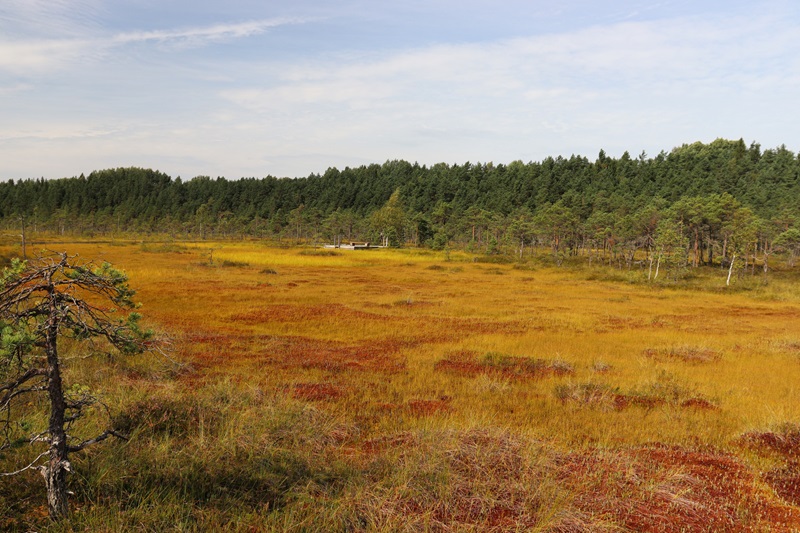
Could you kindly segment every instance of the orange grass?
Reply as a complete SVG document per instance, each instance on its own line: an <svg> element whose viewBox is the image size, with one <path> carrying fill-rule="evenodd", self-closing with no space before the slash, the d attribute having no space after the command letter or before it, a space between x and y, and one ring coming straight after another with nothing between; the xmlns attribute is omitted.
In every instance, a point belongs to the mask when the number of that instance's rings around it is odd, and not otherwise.
<svg viewBox="0 0 800 533"><path fill-rule="evenodd" d="M514 465L499 465L491 490L510 498L484 508L471 508L453 494L454 507L438 508L423 494L386 496L381 506L421 517L419 524L434 530L447 523L477 524L485 530L535 527L557 531L601 530L616 524L638 531L745 530L754 525L800 524L796 462L752 451L783 444L765 433L800 418L800 302L793 291L775 288L753 293L722 290L723 276L716 280L720 290L695 291L591 280L574 271L545 267L534 269L472 262L472 256L403 250L305 255L298 249L274 249L255 243L206 243L158 252L140 246L85 243L59 247L87 258L109 261L128 272L149 323L175 336L176 356L192 367L176 378L181 395L200 394L222 383L276 394L316 406L355 431L342 455L388 453L398 448L420 448L429 432L456 432L463 454L509 454L519 460L523 442L547 443L550 479L560 480L562 497L550 516L547 501L515 505L527 497L518 485L501 486L503 476L519 477ZM462 491L469 493L469 469L486 464L485 457L448 458L450 468L465 468ZM394 522L375 520L390 530Z"/></svg>
<svg viewBox="0 0 800 533"><path fill-rule="evenodd" d="M794 345L800 338L800 307L796 301L760 301L743 294L670 290L583 280L569 271L543 268L533 272L508 266L471 263L468 257L446 263L439 256L411 251L341 253L336 256L313 256L251 244L221 245L214 253L215 260L248 263L245 267L206 266L202 250L187 247L186 253L146 253L138 247L77 246L81 255L106 259L125 268L138 288L145 316L179 337L180 355L201 370L196 380L238 374L259 387L273 388L317 380L348 385L349 394L342 394L329 408L375 418L368 431L394 429L398 422L375 407L389 402L453 398L438 424L467 428L486 420L543 438L574 444L582 442L639 444L655 440L677 444L695 439L721 446L743 431L797 419L800 414L797 389L800 365ZM554 392L559 384L595 383L625 392L653 387L661 378L689 391L683 401L704 397L720 408L713 415L703 410L687 410L668 402L657 412L632 409L618 415L562 403ZM552 361L561 361L570 372L551 371ZM495 353L506 362L487 363L484 355ZM453 357L458 353L474 354L470 361ZM598 361L609 367L607 373L595 370ZM463 373L452 371L459 364L470 367ZM518 379L536 372L537 380ZM277 274L260 273L267 266Z"/></svg>
<svg viewBox="0 0 800 533"><path fill-rule="evenodd" d="M797 302L753 300L746 295L661 289L582 280L568 270L542 269L532 272L507 266L470 263L466 255L457 262L444 263L439 256L411 251L341 253L336 256L304 256L297 250L228 243L213 246L216 264L208 267L204 250L187 245L183 253L148 253L138 246L76 245L69 248L82 256L110 261L126 270L137 287L146 318L177 337L181 357L202 369L198 377L239 374L261 387L280 387L314 378L346 382L359 393L339 399L343 413L357 404L359 413L391 400L453 397L446 424L469 427L472 420L489 420L543 437L573 443L591 434L592 441L638 443L654 440L680 443L693 438L720 445L745 430L799 418L800 404L795 386L800 376L800 364L794 344L800 342L800 307ZM653 413L636 413L619 420L602 413L577 413L557 400L554 390L559 383L597 383L626 390L653 384L661 375L718 403L721 409L715 416L665 408L658 418L669 419L669 427L653 433ZM485 371L492 380L507 381L498 395L482 390L474 375ZM479 358L488 353L502 354L507 363L493 366ZM571 371L552 373L547 365L561 360ZM442 371L457 364L478 365L463 373ZM475 354L472 364L452 359L457 352ZM528 372L541 374L535 382L514 379ZM224 260L249 265L242 267L220 267ZM593 366L599 360L611 371L598 373ZM260 273L267 266L277 274ZM542 361L538 367L521 362Z"/></svg>

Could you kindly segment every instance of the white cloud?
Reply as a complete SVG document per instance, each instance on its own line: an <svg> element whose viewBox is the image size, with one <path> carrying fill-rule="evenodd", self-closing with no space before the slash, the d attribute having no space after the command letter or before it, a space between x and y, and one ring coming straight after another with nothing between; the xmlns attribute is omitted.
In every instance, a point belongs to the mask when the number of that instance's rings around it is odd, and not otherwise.
<svg viewBox="0 0 800 533"><path fill-rule="evenodd" d="M78 40L17 41L12 42L0 40L0 70L6 70L17 73L28 72L43 72L49 69L62 67L71 62L85 57L89 54L96 54L97 50L90 41Z"/></svg>
<svg viewBox="0 0 800 533"><path fill-rule="evenodd" d="M222 24L200 27L155 31L126 32L104 37L94 32L88 32L88 36L32 39L0 38L0 70L7 70L16 73L36 72L42 73L52 69L66 69L76 62L96 60L107 55L113 49L136 43L149 43L168 44L184 47L196 47L211 43L245 38L260 34L279 26L302 23L300 19L281 18L256 20L232 24ZM59 23L60 26L70 26L66 23Z"/></svg>
<svg viewBox="0 0 800 533"><path fill-rule="evenodd" d="M152 41L164 43L173 42L185 43L192 45L200 45L210 42L215 42L232 39L243 38L264 33L272 28L289 24L295 24L303 22L299 19L280 18L250 21L232 24L224 24L175 30L157 31L147 31L123 33L114 36L108 44L123 44Z"/></svg>
<svg viewBox="0 0 800 533"><path fill-rule="evenodd" d="M56 125L48 124L46 128L15 131L7 131L0 130L0 141L14 141L27 140L46 141L59 140L92 139L114 135L122 131L120 128L104 128L99 130L97 126L89 125L78 125L74 124L66 125Z"/></svg>
<svg viewBox="0 0 800 533"><path fill-rule="evenodd" d="M411 160L533 158L560 153L594 153L601 148L637 153L643 149L653 153L698 138L741 135L741 124L753 122L747 107L766 96L762 91L795 91L800 88L795 69L777 69L764 73L765 63L784 60L795 64L800 48L793 25L767 16L760 18L699 19L693 18L643 22L625 22L564 33L478 44L442 45L394 53L330 58L301 65L271 64L259 83L221 92L222 97L259 117L241 114L239 121L264 124L255 136L278 154L301 150L286 140L300 139L308 153L342 152L354 160L405 157Z"/></svg>
<svg viewBox="0 0 800 533"><path fill-rule="evenodd" d="M357 59L334 65L322 63L296 67L276 65L275 70L282 72L278 80L264 81L268 86L225 92L224 96L251 109L283 109L288 105L325 102L363 106L393 96L399 103L419 97L439 99L444 103L463 97L508 98L513 100L570 102L602 93L623 94L626 90L647 89L666 93L677 88L726 89L717 84L734 81L742 87L763 85L764 75L759 69L764 60L800 53L800 46L791 40L795 29L784 27L772 20L729 20L710 22L697 19L682 19L663 22L627 22L605 27L595 27L565 34L539 36L487 44L449 45L404 52L373 60ZM792 70L770 74L786 81L797 82Z"/></svg>

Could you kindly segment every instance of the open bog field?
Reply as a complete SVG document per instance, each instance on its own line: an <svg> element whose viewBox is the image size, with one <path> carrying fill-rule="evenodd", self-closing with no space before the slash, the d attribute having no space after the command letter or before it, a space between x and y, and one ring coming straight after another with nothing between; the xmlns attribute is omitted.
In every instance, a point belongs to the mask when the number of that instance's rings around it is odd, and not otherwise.
<svg viewBox="0 0 800 533"><path fill-rule="evenodd" d="M800 291L796 282L776 276L768 285L724 291L724 272L701 273L703 290L628 283L602 271L476 262L474 256L411 250L336 252L227 242L201 245L80 244L59 246L88 259L110 262L128 272L148 325L171 335L177 367L154 355L114 361L76 358L70 362L69 378L102 392L114 423L133 437L128 442L106 442L75 458L73 517L63 530L414 531L792 531L800 527L800 365ZM0 512L9 528L47 528L42 480L30 477L1 480ZM0 459L4 471L13 470L10 456ZM108 422L99 414L88 422L99 427Z"/></svg>

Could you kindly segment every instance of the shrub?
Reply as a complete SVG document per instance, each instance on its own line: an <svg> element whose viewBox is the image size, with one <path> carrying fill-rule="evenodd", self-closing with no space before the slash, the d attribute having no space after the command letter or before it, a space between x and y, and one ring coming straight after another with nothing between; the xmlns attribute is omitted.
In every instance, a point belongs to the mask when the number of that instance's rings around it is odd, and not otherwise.
<svg viewBox="0 0 800 533"><path fill-rule="evenodd" d="M249 264L245 262L236 261L230 260L224 260L220 263L222 267L245 267L249 266Z"/></svg>

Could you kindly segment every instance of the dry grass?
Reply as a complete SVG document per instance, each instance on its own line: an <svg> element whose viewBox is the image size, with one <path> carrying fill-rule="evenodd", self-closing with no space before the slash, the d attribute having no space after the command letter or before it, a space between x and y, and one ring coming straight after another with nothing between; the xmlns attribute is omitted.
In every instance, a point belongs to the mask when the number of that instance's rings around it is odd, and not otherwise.
<svg viewBox="0 0 800 533"><path fill-rule="evenodd" d="M71 528L202 530L206 526L229 530L424 531L614 531L621 527L639 531L788 531L800 526L797 509L800 474L793 457L794 435L785 423L800 421L799 295L793 284L775 280L767 287L736 291L704 290L656 287L596 279L565 269L538 267L535 272L510 264L483 264L464 254L401 250L325 254L246 243L209 243L159 247L84 244L63 247L86 258L110 261L128 272L149 323L174 335L178 358L188 364L179 371L143 360L71 367L70 376L102 390L118 424L135 436L126 446L104 444L79 463L77 513ZM9 527L42 528L38 490L18 488L0 490L0 515L12 516Z"/></svg>

